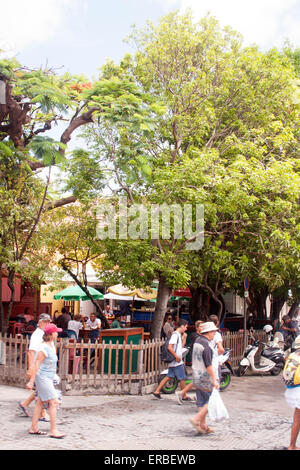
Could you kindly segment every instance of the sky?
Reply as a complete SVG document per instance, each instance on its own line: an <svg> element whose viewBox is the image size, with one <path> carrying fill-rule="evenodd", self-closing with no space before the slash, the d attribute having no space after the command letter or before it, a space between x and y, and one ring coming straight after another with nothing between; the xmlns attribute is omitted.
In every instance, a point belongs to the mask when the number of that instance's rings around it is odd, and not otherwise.
<svg viewBox="0 0 300 470"><path fill-rule="evenodd" d="M243 35L245 45L255 43L265 50L274 46L281 47L287 38L296 47L300 47L300 0L138 0L0 0L0 14L1 18L0 35L0 47L9 56L15 55L22 64L32 68L47 65L52 68L67 72L85 75L90 78L96 76L98 68L109 58L117 62L128 52L135 52L124 40L131 33L131 26L135 23L138 28L143 28L148 20L158 22L160 17L176 9L184 11L188 7L193 11L195 19L201 18L209 12L217 18L222 25L229 25Z"/></svg>

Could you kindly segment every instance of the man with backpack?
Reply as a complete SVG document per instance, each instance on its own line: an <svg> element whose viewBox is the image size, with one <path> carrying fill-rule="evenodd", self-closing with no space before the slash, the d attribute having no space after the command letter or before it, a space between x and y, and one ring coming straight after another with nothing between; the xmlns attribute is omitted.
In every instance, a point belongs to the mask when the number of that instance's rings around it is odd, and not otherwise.
<svg viewBox="0 0 300 470"><path fill-rule="evenodd" d="M176 377L180 383L181 390L185 387L185 383L186 377L185 369L182 358L182 349L184 348L187 336L186 332L188 325L188 321L181 319L178 322L176 329L173 333L168 343L167 350L174 358L169 364L167 376L161 381L156 390L152 393L155 398L162 399L160 392L166 383L172 378ZM187 398L183 395L183 399Z"/></svg>

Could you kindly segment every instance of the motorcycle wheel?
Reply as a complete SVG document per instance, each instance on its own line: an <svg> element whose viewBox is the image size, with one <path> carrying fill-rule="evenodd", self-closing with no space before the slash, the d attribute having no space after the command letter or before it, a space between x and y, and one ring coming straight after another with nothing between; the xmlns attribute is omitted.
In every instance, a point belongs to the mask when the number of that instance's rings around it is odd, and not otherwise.
<svg viewBox="0 0 300 470"><path fill-rule="evenodd" d="M176 377L174 378L169 378L168 382L165 384L161 391L165 394L170 394L175 393L175 389L176 390L178 385L178 381ZM159 383L167 376L163 374L159 376L158 383Z"/></svg>
<svg viewBox="0 0 300 470"><path fill-rule="evenodd" d="M231 381L231 372L229 371L225 371L227 372L222 373L220 385L220 391L223 391L230 385Z"/></svg>
<svg viewBox="0 0 300 470"><path fill-rule="evenodd" d="M276 376L280 374L281 370L282 371L284 367L284 363L279 363L281 364L277 364L270 372L272 376Z"/></svg>
<svg viewBox="0 0 300 470"><path fill-rule="evenodd" d="M246 372L246 371L248 368L248 366L242 366L240 365L237 370L237 376L240 377L244 376Z"/></svg>

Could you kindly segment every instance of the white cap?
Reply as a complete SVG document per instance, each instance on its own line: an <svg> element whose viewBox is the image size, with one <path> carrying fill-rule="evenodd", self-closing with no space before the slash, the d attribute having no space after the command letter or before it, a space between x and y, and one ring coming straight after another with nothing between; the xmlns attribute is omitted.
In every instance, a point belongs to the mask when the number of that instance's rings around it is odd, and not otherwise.
<svg viewBox="0 0 300 470"><path fill-rule="evenodd" d="M201 325L201 334L202 334L213 331L218 331L218 329L214 323L212 322L206 322Z"/></svg>

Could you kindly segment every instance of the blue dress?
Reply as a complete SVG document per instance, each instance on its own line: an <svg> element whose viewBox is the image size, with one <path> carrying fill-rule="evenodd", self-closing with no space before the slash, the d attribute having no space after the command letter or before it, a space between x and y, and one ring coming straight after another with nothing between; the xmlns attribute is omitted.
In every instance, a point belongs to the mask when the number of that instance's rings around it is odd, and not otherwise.
<svg viewBox="0 0 300 470"><path fill-rule="evenodd" d="M43 401L47 401L53 399L57 399L58 395L53 382L57 367L57 357L55 348L54 344L42 343L40 350L45 354L45 358L41 364L39 369L36 375L35 380L36 388L38 397Z"/></svg>

